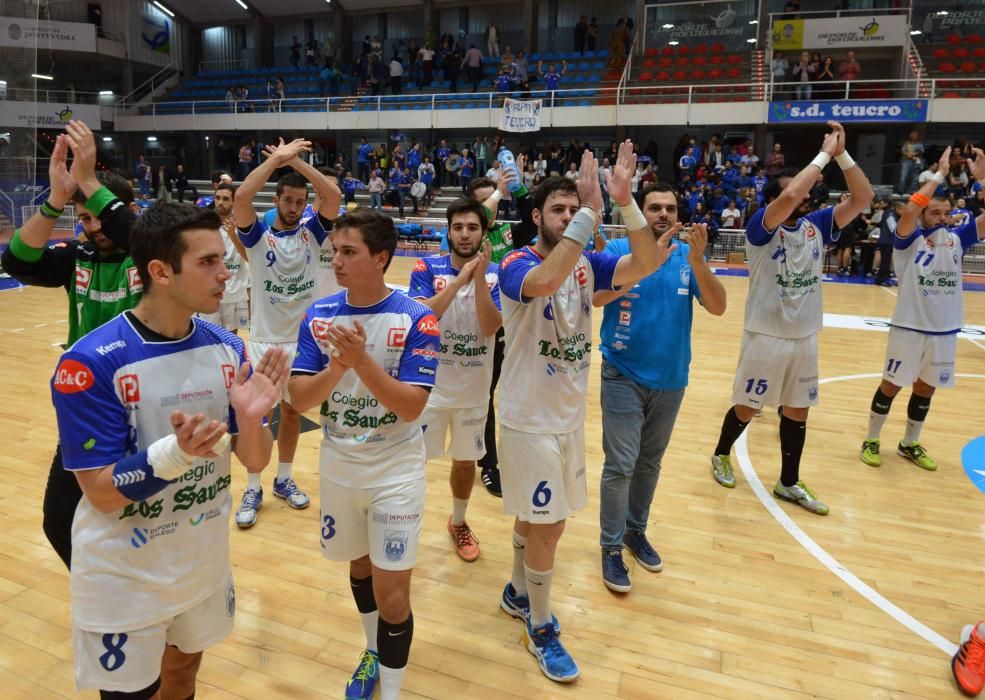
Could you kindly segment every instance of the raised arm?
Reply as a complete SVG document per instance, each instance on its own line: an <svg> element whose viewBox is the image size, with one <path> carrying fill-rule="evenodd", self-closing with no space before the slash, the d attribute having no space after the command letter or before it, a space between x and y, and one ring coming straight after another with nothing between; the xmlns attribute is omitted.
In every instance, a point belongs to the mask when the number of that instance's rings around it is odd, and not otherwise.
<svg viewBox="0 0 985 700"><path fill-rule="evenodd" d="M828 122L833 131L824 136L821 150L812 162L800 171L783 190L779 196L768 204L763 219L763 225L765 229L771 231L788 219L809 194L811 188L817 180L817 175L838 152L839 144L839 139L844 137L844 130L834 122Z"/></svg>
<svg viewBox="0 0 985 700"><path fill-rule="evenodd" d="M255 196L269 180L270 176L277 168L282 167L303 153L309 151L311 146L310 142L303 139L296 139L286 144L281 137L279 143L269 154L267 159L261 162L259 166L251 171L237 190L234 200L234 207L233 211L237 227L243 231L252 227L257 218L253 205L253 200Z"/></svg>
<svg viewBox="0 0 985 700"><path fill-rule="evenodd" d="M836 205L834 209L834 218L835 224L839 229L847 225L858 216L871 204L875 196L874 191L867 177L861 169L847 153L844 129L840 124L832 121L831 125L838 135L838 144L834 157L842 169L848 188L850 196L847 200Z"/></svg>
<svg viewBox="0 0 985 700"><path fill-rule="evenodd" d="M985 184L985 152L981 149L973 147L972 152L975 157L966 159L969 172L975 179L979 183ZM976 226L979 241L985 239L985 209L976 218Z"/></svg>
<svg viewBox="0 0 985 700"><path fill-rule="evenodd" d="M899 218L895 236L905 239L912 235L918 227L920 214L927 205L939 186L944 182L944 173L949 164L949 160L952 148L947 146L940 158L938 171L919 188L917 192L910 196Z"/></svg>
<svg viewBox="0 0 985 700"><path fill-rule="evenodd" d="M46 246L61 212L70 200L77 188L77 183L66 167L69 143L67 134L59 134L56 139L49 166L50 193L47 200L15 234L16 238L26 247L40 251ZM18 247L12 243L11 247Z"/></svg>
<svg viewBox="0 0 985 700"><path fill-rule="evenodd" d="M302 159L299 154L287 163L310 182L319 196L320 205L317 213L324 219L333 220L337 217L342 199L342 194L337 184L329 177Z"/></svg>

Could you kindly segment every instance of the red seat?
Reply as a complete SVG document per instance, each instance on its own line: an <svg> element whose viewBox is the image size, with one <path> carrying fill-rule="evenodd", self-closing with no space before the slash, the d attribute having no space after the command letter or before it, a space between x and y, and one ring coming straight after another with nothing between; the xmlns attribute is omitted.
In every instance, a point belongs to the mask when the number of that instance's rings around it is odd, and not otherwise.
<svg viewBox="0 0 985 700"><path fill-rule="evenodd" d="M724 74L721 68L712 68L708 73L709 78L717 80L722 78Z"/></svg>
<svg viewBox="0 0 985 700"><path fill-rule="evenodd" d="M730 78L735 78L740 77L741 73L740 69L736 67L729 67L726 74Z"/></svg>
<svg viewBox="0 0 985 700"><path fill-rule="evenodd" d="M723 55L712 55L709 60L711 64L716 65L721 65L725 63Z"/></svg>
<svg viewBox="0 0 985 700"><path fill-rule="evenodd" d="M946 88L951 88L956 86L956 81L952 80L942 80L937 81L939 87Z"/></svg>
<svg viewBox="0 0 985 700"><path fill-rule="evenodd" d="M969 43L976 44L985 43L985 36L975 33L977 34L971 34L966 37L966 41Z"/></svg>
<svg viewBox="0 0 985 700"><path fill-rule="evenodd" d="M660 67L667 68L671 67L673 64L673 59L667 56L659 58L658 64Z"/></svg>
<svg viewBox="0 0 985 700"><path fill-rule="evenodd" d="M686 55L690 53L690 48L686 45L678 45L677 51L678 55Z"/></svg>
<svg viewBox="0 0 985 700"><path fill-rule="evenodd" d="M957 73L957 68L953 63L949 62L943 62L938 65L938 70L943 73Z"/></svg>
<svg viewBox="0 0 985 700"><path fill-rule="evenodd" d="M690 65L690 59L685 56L680 56L675 60L675 64L679 67L684 67Z"/></svg>
<svg viewBox="0 0 985 700"><path fill-rule="evenodd" d="M960 69L963 73L970 74L977 73L978 69L977 65L973 62L969 61L965 61L960 65Z"/></svg>
<svg viewBox="0 0 985 700"><path fill-rule="evenodd" d="M691 72L691 78L694 80L704 80L706 77L705 70L697 69Z"/></svg>
<svg viewBox="0 0 985 700"><path fill-rule="evenodd" d="M642 67L647 68L655 68L657 65L657 61L651 58L646 58L642 63Z"/></svg>
<svg viewBox="0 0 985 700"><path fill-rule="evenodd" d="M656 80L660 82L665 82L670 80L670 74L666 71L660 71L656 76Z"/></svg>
<svg viewBox="0 0 985 700"><path fill-rule="evenodd" d="M937 59L944 59L949 57L949 52L947 48L942 47L933 49L932 56Z"/></svg>
<svg viewBox="0 0 985 700"><path fill-rule="evenodd" d="M708 47L704 44L699 44L694 47L693 51L697 54L702 54L707 53Z"/></svg>
<svg viewBox="0 0 985 700"><path fill-rule="evenodd" d="M696 55L693 59L693 65L698 66L704 66L707 62L707 58L703 55Z"/></svg>
<svg viewBox="0 0 985 700"><path fill-rule="evenodd" d="M961 95L955 92L946 92L941 96L944 98L959 98L962 96Z"/></svg>
<svg viewBox="0 0 985 700"><path fill-rule="evenodd" d="M719 42L715 43L711 44L710 49L711 53L725 53L725 45Z"/></svg>
<svg viewBox="0 0 985 700"><path fill-rule="evenodd" d="M658 55L659 54L659 50L655 47L646 48L645 55L649 57L654 57Z"/></svg>
<svg viewBox="0 0 985 700"><path fill-rule="evenodd" d="M666 46L661 50L661 54L664 56L671 56L674 54L674 50L672 46Z"/></svg>
<svg viewBox="0 0 985 700"><path fill-rule="evenodd" d="M954 49L952 56L955 58L966 58L970 56L970 50L964 47L959 47Z"/></svg>
<svg viewBox="0 0 985 700"><path fill-rule="evenodd" d="M743 59L740 54L730 54L727 58L727 63L732 64L737 64L741 63Z"/></svg>
<svg viewBox="0 0 985 700"><path fill-rule="evenodd" d="M985 57L985 47L976 47L973 51L973 55L976 57Z"/></svg>
<svg viewBox="0 0 985 700"><path fill-rule="evenodd" d="M946 42L949 44L958 44L962 43L962 38L957 34L951 34L946 37Z"/></svg>
<svg viewBox="0 0 985 700"><path fill-rule="evenodd" d="M687 73L682 70L678 70L673 73L672 78L677 81L683 81L687 79Z"/></svg>
<svg viewBox="0 0 985 700"><path fill-rule="evenodd" d="M639 79L642 81L648 82L652 81L653 77L652 73L648 72L644 72L639 75Z"/></svg>

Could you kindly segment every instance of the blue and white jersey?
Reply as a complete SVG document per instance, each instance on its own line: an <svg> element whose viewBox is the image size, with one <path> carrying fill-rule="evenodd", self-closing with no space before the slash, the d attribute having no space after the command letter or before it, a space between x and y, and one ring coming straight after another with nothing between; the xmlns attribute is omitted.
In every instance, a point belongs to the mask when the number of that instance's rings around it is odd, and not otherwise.
<svg viewBox="0 0 985 700"><path fill-rule="evenodd" d="M483 336L476 309L474 280L470 280L459 292L440 318L441 336L439 352L440 366L435 386L429 398L429 405L447 408L467 408L487 405L492 376L495 335ZM440 257L422 258L417 261L410 277L409 296L413 298L430 298L443 291L460 272L452 264L450 254ZM497 265L489 264L484 277L496 308L501 308Z"/></svg>
<svg viewBox="0 0 985 700"><path fill-rule="evenodd" d="M950 220L948 226L953 229L963 226L975 218L972 212L965 208L955 208L949 212Z"/></svg>
<svg viewBox="0 0 985 700"><path fill-rule="evenodd" d="M542 263L542 258L530 246L510 252L501 262L499 271L502 299L506 347L499 388L501 398L500 423L517 431L557 434L570 433L583 425L592 345L592 297L595 291L612 289L613 277L619 258L607 253L584 252L572 272L553 295L548 297L526 297L521 294L525 277Z"/></svg>
<svg viewBox="0 0 985 700"><path fill-rule="evenodd" d="M214 206L214 195L203 195L196 199L195 206L202 208L208 208Z"/></svg>
<svg viewBox="0 0 985 700"><path fill-rule="evenodd" d="M317 215L300 223L293 229L282 231L266 226L258 219L248 231L239 230L240 238L248 252L252 293L252 315L250 333L251 340L266 343L280 343L295 342L304 311L315 300L316 274L319 263L320 250L328 235Z"/></svg>
<svg viewBox="0 0 985 700"><path fill-rule="evenodd" d="M420 421L405 422L382 404L361 381L355 371L347 370L321 406L322 436L320 466L322 476L347 488L364 489L421 479L425 476L425 451ZM331 363L327 341L327 329L337 323L352 329L358 320L366 331L366 353L391 376L405 383L433 388L438 366L439 326L431 309L395 290L384 299L368 308L349 305L346 291L320 300L308 308L298 335L298 349L291 374L318 374Z"/></svg>
<svg viewBox="0 0 985 700"><path fill-rule="evenodd" d="M265 212L263 216L263 223L268 227L273 227L275 223L277 214L277 208L275 207ZM316 212L311 204L306 204L304 209L300 218L301 223L315 216ZM344 211L340 211L340 213L344 213Z"/></svg>
<svg viewBox="0 0 985 700"><path fill-rule="evenodd" d="M139 629L170 618L199 604L229 580L230 453L219 457L198 459L179 479L154 496L111 513L101 513L84 496L79 503L71 530L73 547L71 579L73 621L80 629L97 632L121 632ZM229 331L195 318L190 334L178 340L163 339L139 324L128 311L81 338L62 356L50 383L65 468L74 472L110 466L129 455L145 450L154 442L174 432L169 416L176 410L228 423L230 433L238 432L228 393L238 368L245 360L243 342Z"/></svg>
<svg viewBox="0 0 985 700"><path fill-rule="evenodd" d="M918 229L907 238L894 237L893 262L899 284L898 298L891 322L893 326L930 334L951 334L959 331L963 323L963 290L961 261L965 251L980 241L975 218L955 229L942 226L931 229Z"/></svg>
<svg viewBox="0 0 985 700"><path fill-rule="evenodd" d="M834 227L834 207L818 210L798 219L794 226L780 225L772 230L765 229L763 221L767 207L763 207L753 214L746 225L746 248L749 261L749 291L745 308L744 330L780 338L795 339L809 337L822 329L822 284L823 246L828 245L840 235Z"/></svg>

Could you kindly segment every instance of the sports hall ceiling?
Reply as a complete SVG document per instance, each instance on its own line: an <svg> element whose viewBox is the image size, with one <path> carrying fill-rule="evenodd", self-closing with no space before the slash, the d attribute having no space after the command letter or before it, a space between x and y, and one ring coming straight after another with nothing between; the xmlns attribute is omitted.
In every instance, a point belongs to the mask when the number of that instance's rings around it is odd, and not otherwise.
<svg viewBox="0 0 985 700"><path fill-rule="evenodd" d="M324 0L244 0L246 4L265 17L269 18L286 17L309 17L329 11L334 6L340 6L350 11L385 9L406 6L420 5L419 0L331 0L331 4ZM242 9L234 0L211 0L207 2L200 0L161 0L162 4L196 25L228 22L248 18L252 13Z"/></svg>

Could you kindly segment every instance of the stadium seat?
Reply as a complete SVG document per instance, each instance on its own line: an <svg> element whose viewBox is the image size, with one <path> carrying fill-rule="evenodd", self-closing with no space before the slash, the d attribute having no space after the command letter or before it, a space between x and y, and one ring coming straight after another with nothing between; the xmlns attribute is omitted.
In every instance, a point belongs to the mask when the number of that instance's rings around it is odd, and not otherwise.
<svg viewBox="0 0 985 700"><path fill-rule="evenodd" d="M689 55L690 51L690 47L685 44L682 44L677 47L677 54L681 56Z"/></svg>
<svg viewBox="0 0 985 700"><path fill-rule="evenodd" d="M644 72L639 75L639 80L642 81L649 82L653 80L653 74L649 72Z"/></svg>
<svg viewBox="0 0 985 700"><path fill-rule="evenodd" d="M961 64L960 67L961 72L968 74L974 74L978 72L978 68L976 64L970 61L966 61Z"/></svg>
<svg viewBox="0 0 985 700"><path fill-rule="evenodd" d="M679 67L687 67L690 63L690 59L685 56L679 56L675 61L675 65Z"/></svg>
<svg viewBox="0 0 985 700"><path fill-rule="evenodd" d="M658 65L663 68L670 68L673 64L673 60L669 57L664 57L659 58Z"/></svg>
<svg viewBox="0 0 985 700"><path fill-rule="evenodd" d="M696 55L693 59L693 65L698 66L704 66L707 62L707 58L703 55Z"/></svg>
<svg viewBox="0 0 985 700"><path fill-rule="evenodd" d="M727 70L726 74L728 78L737 78L741 76L741 70L736 67L731 67Z"/></svg>
<svg viewBox="0 0 985 700"><path fill-rule="evenodd" d="M710 49L711 53L716 53L720 54L725 52L725 45L719 42L715 43L711 44Z"/></svg>
<svg viewBox="0 0 985 700"><path fill-rule="evenodd" d="M666 82L671 79L671 75L666 71L660 71L656 76L656 80L659 82Z"/></svg>
<svg viewBox="0 0 985 700"><path fill-rule="evenodd" d="M966 38L966 42L973 44L978 44L985 43L985 36L980 34L975 33L969 34Z"/></svg>
<svg viewBox="0 0 985 700"><path fill-rule="evenodd" d="M661 55L666 56L671 56L674 54L674 50L672 46L667 46L662 49L661 54Z"/></svg>
<svg viewBox="0 0 985 700"><path fill-rule="evenodd" d="M743 58L741 54L734 53L728 55L726 60L728 64L738 64L742 62Z"/></svg>
<svg viewBox="0 0 985 700"><path fill-rule="evenodd" d="M641 64L643 68L655 68L657 65L657 61L653 59L645 59Z"/></svg>
<svg viewBox="0 0 985 700"><path fill-rule="evenodd" d="M953 63L944 61L946 62L941 62L938 66L938 70L943 73L953 74L957 72L957 68Z"/></svg>
<svg viewBox="0 0 985 700"><path fill-rule="evenodd" d="M711 79L718 80L724 77L724 72L719 68L713 68L708 73L708 77Z"/></svg>
<svg viewBox="0 0 985 700"><path fill-rule="evenodd" d="M970 57L971 53L968 48L963 47L959 47L954 49L952 56L955 58L965 58Z"/></svg>
<svg viewBox="0 0 985 700"><path fill-rule="evenodd" d="M951 34L946 37L945 41L949 44L958 44L962 43L962 39L960 35L956 34Z"/></svg>
<svg viewBox="0 0 985 700"><path fill-rule="evenodd" d="M985 47L975 47L973 51L973 55L980 58L985 56Z"/></svg>
<svg viewBox="0 0 985 700"><path fill-rule="evenodd" d="M933 49L932 54L933 58L938 59L945 59L949 57L949 52L947 48L943 47Z"/></svg>
<svg viewBox="0 0 985 700"><path fill-rule="evenodd" d="M647 48L645 52L645 56L650 57L654 57L658 55L659 51L658 49L654 47L649 47L651 48Z"/></svg>
<svg viewBox="0 0 985 700"><path fill-rule="evenodd" d="M687 73L682 70L678 70L673 73L672 78L676 81L683 81L687 79Z"/></svg>
<svg viewBox="0 0 985 700"><path fill-rule="evenodd" d="M704 80L706 77L705 70L697 69L691 72L691 78L694 80Z"/></svg>
<svg viewBox="0 0 985 700"><path fill-rule="evenodd" d="M724 56L715 54L710 57L709 62L714 65L723 65L725 62Z"/></svg>

